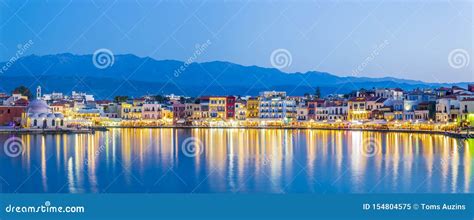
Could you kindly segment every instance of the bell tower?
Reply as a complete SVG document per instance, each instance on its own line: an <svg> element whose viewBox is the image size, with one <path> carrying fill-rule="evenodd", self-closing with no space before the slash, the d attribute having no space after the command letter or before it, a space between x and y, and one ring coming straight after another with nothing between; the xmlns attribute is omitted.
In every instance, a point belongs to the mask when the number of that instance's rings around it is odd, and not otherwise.
<svg viewBox="0 0 474 220"><path fill-rule="evenodd" d="M42 95L41 92L41 86L38 86L36 90L36 99L39 100L40 100Z"/></svg>

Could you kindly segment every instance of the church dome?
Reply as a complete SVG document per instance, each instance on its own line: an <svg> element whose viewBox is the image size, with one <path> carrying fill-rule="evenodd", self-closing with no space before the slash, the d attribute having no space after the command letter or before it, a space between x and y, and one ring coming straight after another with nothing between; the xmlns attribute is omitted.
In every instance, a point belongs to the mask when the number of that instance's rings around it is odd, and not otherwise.
<svg viewBox="0 0 474 220"><path fill-rule="evenodd" d="M30 102L28 106L27 113L48 113L50 112L49 107L44 101L40 100L34 100Z"/></svg>

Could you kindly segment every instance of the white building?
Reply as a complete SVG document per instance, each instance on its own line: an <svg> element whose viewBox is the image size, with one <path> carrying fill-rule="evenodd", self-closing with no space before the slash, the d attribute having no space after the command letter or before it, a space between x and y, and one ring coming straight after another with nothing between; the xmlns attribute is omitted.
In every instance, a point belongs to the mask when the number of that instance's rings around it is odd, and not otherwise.
<svg viewBox="0 0 474 220"><path fill-rule="evenodd" d="M157 103L144 103L142 106L141 115L142 113L142 119L161 119L162 117L161 104Z"/></svg>
<svg viewBox="0 0 474 220"><path fill-rule="evenodd" d="M31 128L51 129L54 128L65 128L67 125L63 113L53 113L50 108L45 101L41 100L41 89L42 88L38 87L37 92L37 99L30 102L27 108L27 126Z"/></svg>
<svg viewBox="0 0 474 220"><path fill-rule="evenodd" d="M296 102L293 100L286 100L286 92L267 91L261 93L260 96L261 97L259 105L259 118L264 119L281 119L292 118L296 116Z"/></svg>
<svg viewBox="0 0 474 220"><path fill-rule="evenodd" d="M465 121L469 123L469 126L474 126L474 98L467 98L460 101L460 119L461 121Z"/></svg>
<svg viewBox="0 0 474 220"><path fill-rule="evenodd" d="M402 100L403 98L403 90L402 90L398 88L392 89L385 88L381 89L376 89L375 92L375 96L389 99L398 100Z"/></svg>
<svg viewBox="0 0 474 220"><path fill-rule="evenodd" d="M437 99L436 106L436 121L439 122L452 122L456 120L459 114L460 104L459 100L457 100L455 96L444 96L444 97Z"/></svg>

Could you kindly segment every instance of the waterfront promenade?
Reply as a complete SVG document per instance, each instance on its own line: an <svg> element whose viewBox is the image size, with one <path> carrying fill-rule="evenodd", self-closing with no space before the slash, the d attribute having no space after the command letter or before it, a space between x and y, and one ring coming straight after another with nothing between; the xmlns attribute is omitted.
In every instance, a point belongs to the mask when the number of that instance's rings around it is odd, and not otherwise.
<svg viewBox="0 0 474 220"><path fill-rule="evenodd" d="M330 130L353 131L387 132L406 133L435 134L440 135L444 135L455 138L460 138L464 139L469 138L474 138L474 130L466 129L462 130L458 129L447 129L443 130L434 128L430 129L418 129L411 127L400 127L396 128L392 127L373 127L351 126L334 126L334 124L326 124L326 126L296 125L277 125L255 126L214 126L192 125L161 125L157 126L151 125L119 125L95 126L80 128L45 129L22 128L2 127L0 129L0 133L4 133L19 134L23 133L30 134L43 134L78 133L92 133L96 131L106 131L112 128L127 128L138 129L142 128L147 129L172 128L187 129L198 129L196 128L205 129L282 129L289 130L287 129L302 130Z"/></svg>

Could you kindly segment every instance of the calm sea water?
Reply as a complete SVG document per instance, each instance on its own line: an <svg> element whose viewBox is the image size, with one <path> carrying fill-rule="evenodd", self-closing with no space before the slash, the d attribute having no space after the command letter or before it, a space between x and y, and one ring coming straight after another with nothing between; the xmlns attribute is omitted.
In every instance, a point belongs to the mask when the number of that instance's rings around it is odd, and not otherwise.
<svg viewBox="0 0 474 220"><path fill-rule="evenodd" d="M2 192L41 193L91 193L139 192L162 193L470 193L474 192L473 173L473 140L458 140L440 135L346 131L258 129L112 129L106 132L97 132L93 134L27 135L16 136L1 134L0 139L4 149L0 151L0 180ZM19 144L22 151L17 154Z"/></svg>

